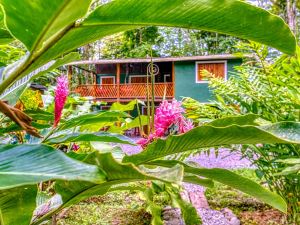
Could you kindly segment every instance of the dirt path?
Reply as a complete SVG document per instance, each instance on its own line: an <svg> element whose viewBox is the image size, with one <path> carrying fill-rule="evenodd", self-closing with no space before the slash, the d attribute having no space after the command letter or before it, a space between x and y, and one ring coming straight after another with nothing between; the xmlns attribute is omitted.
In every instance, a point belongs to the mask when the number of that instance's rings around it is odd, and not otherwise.
<svg viewBox="0 0 300 225"><path fill-rule="evenodd" d="M201 186L197 185L189 184L184 184L185 192L183 193L183 197L194 205L202 219L204 225L239 225L240 223L236 216L228 209L225 209L221 211L211 210L204 194L205 188ZM209 155L203 153L190 157L186 160L196 162L199 166L209 168L239 169L244 168L254 168L251 164L247 159L242 159L241 155L237 152L233 153L227 149L219 149L217 156L213 149ZM138 146L133 146L123 145L122 148L125 153L129 155L138 153L142 149Z"/></svg>

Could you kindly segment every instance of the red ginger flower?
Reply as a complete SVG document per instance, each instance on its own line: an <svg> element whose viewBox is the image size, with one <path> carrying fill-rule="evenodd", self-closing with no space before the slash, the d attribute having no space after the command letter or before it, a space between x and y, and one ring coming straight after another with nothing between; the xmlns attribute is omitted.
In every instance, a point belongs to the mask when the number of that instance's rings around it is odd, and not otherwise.
<svg viewBox="0 0 300 225"><path fill-rule="evenodd" d="M58 124L61 118L62 112L69 93L68 86L68 77L64 75L62 75L57 78L57 85L55 91L55 115L54 126L55 128Z"/></svg>
<svg viewBox="0 0 300 225"><path fill-rule="evenodd" d="M164 100L156 110L154 121L154 126L155 130L154 134L150 134L148 138L149 139L140 139L137 143L144 147L146 146L155 139L158 138L165 137L171 134L181 134L193 129L193 122L187 119L183 116L184 110L182 107L182 103L174 99L171 103L170 103L165 100Z"/></svg>

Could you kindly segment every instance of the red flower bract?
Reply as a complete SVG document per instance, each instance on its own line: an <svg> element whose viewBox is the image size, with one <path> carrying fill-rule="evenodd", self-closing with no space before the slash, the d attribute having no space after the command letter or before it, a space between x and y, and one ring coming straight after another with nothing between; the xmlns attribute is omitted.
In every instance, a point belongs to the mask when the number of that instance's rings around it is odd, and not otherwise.
<svg viewBox="0 0 300 225"><path fill-rule="evenodd" d="M68 86L68 77L64 75L62 75L57 78L57 85L55 91L55 115L54 126L55 128L58 124L61 118L62 112L69 93Z"/></svg>
<svg viewBox="0 0 300 225"><path fill-rule="evenodd" d="M149 135L148 139L143 138L139 140L138 140L137 144L140 144L143 148L145 147L155 139L160 138L166 137L166 136L174 134L181 134L193 129L193 122L187 119L183 116L184 110L182 107L182 103L174 99L173 101L169 103L169 102L164 100L157 109L155 114L154 123L155 131L154 133Z"/></svg>

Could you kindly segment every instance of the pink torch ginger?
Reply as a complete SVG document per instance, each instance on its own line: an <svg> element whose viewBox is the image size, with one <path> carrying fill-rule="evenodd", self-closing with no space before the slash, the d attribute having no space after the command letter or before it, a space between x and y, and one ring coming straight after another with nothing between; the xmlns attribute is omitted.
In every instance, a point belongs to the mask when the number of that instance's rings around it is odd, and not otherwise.
<svg viewBox="0 0 300 225"><path fill-rule="evenodd" d="M57 86L55 90L55 115L54 126L55 128L58 124L61 118L63 109L69 93L68 86L68 80L67 76L63 75L62 75L57 78Z"/></svg>
<svg viewBox="0 0 300 225"><path fill-rule="evenodd" d="M186 132L192 129L193 127L193 123L189 120L187 119L183 116L184 110L182 107L182 103L174 99L171 103L166 102L168 101L163 101L160 105L156 110L154 121L154 126L155 130L154 134L150 134L148 138L149 139L140 139L137 143L144 147L146 146L155 139L158 138L165 137L171 134L181 134Z"/></svg>

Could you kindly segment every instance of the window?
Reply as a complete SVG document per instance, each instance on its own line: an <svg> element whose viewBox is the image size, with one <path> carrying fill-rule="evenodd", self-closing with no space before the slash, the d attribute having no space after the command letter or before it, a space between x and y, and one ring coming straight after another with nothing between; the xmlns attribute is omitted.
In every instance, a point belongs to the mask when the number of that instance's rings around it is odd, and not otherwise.
<svg viewBox="0 0 300 225"><path fill-rule="evenodd" d="M227 62L225 61L209 61L211 62L206 61L204 62L196 62L196 83L208 83L209 79L213 76L219 78L223 78L225 81L227 78Z"/></svg>
<svg viewBox="0 0 300 225"><path fill-rule="evenodd" d="M115 77L113 76L102 76L101 79L101 84L104 84L102 85L107 84L115 84Z"/></svg>
<svg viewBox="0 0 300 225"><path fill-rule="evenodd" d="M129 83L147 83L147 75L131 75L129 78ZM149 79L150 80L150 76ZM148 81L150 82L152 81Z"/></svg>

